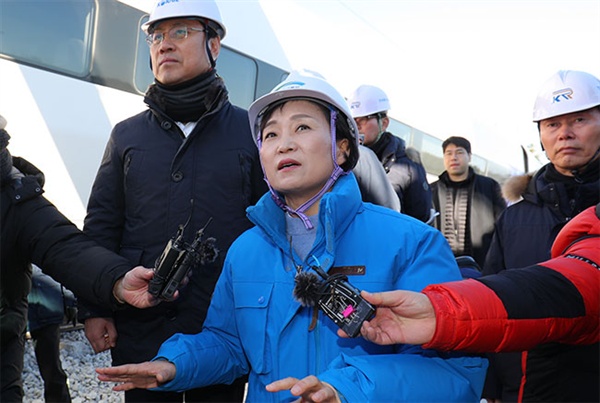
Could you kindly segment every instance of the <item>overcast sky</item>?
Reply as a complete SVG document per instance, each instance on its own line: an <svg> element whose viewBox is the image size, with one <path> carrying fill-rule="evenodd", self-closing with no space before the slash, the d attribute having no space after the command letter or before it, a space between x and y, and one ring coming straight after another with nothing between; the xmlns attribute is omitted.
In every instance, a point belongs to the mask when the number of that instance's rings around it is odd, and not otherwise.
<svg viewBox="0 0 600 403"><path fill-rule="evenodd" d="M475 153L513 163L520 163L519 145L538 145L537 128L531 121L533 101L542 83L558 69L575 69L587 71L600 77L600 0L566 1L538 0L525 1L509 0L499 1L353 0L261 0L260 5L292 68L309 68L320 72L346 96L360 84L378 85L387 92L392 105L390 114L397 119L442 139L452 135L461 135L470 139ZM234 40L238 34L251 39L264 23L245 15L247 30L240 34L237 22L228 33ZM231 10L236 8L239 16L241 1L219 1L226 18L232 18ZM264 49L273 56L272 48L265 44Z"/></svg>

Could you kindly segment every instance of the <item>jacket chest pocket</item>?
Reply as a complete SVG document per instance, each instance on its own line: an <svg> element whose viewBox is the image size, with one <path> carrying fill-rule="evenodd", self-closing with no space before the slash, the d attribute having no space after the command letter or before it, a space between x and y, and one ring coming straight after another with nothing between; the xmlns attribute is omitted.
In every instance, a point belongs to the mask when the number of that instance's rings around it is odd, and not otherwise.
<svg viewBox="0 0 600 403"><path fill-rule="evenodd" d="M267 329L267 318L273 290L273 284L249 283L237 283L234 288L234 300L236 320L238 330L246 356L247 356L253 369L259 374L264 374L270 372L272 367L271 357L272 352Z"/></svg>

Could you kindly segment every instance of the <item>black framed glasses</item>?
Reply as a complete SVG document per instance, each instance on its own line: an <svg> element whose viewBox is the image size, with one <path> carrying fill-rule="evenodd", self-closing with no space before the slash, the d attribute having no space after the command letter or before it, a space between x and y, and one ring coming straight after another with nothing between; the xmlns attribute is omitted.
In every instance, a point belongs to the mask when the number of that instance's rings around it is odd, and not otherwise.
<svg viewBox="0 0 600 403"><path fill-rule="evenodd" d="M369 120L375 118L379 118L380 115L378 114L371 114L373 115L369 115L355 118L354 119L357 124L357 125L361 125L365 123Z"/></svg>
<svg viewBox="0 0 600 403"><path fill-rule="evenodd" d="M185 26L176 26L165 32L156 31L151 33L146 36L146 41L149 46L157 45L161 44L164 40L166 34L172 41L179 41L187 38L190 31L201 32L205 32L205 29L198 28Z"/></svg>

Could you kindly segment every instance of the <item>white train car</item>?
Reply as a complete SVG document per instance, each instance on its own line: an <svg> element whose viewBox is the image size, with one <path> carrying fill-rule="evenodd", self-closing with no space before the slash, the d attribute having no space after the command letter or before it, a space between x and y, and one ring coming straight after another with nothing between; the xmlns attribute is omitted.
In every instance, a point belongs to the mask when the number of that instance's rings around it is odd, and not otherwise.
<svg viewBox="0 0 600 403"><path fill-rule="evenodd" d="M153 79L149 64L149 50L140 26L147 19L152 0L54 0L36 1L2 0L0 16L0 112L8 121L7 131L12 135L9 148L13 155L25 157L46 174L46 196L78 226L82 226L90 190L112 127L120 121L144 109L143 94ZM220 1L219 5L228 30L217 65L218 73L225 78L232 103L247 108L252 101L272 88L285 77L290 68L285 52L258 1ZM443 170L440 140L394 119L390 129L420 151L425 167L432 178ZM502 179L514 173L511 168L475 155L472 163L480 172Z"/></svg>

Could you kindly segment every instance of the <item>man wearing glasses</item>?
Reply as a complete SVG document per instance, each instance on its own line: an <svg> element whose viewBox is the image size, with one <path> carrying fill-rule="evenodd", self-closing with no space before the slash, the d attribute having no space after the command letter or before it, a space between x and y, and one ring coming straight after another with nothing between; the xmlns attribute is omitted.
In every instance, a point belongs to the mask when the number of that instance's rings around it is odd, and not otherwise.
<svg viewBox="0 0 600 403"><path fill-rule="evenodd" d="M103 245L136 263L145 262L147 267L153 267L170 239L177 233L179 226L184 225L184 239L189 245L197 231L210 222L204 236L215 238L219 253L215 262L194 265L187 286L180 288L180 297L145 311L127 307L112 315L91 306L85 317L85 334L96 352L111 348L113 365L143 362L153 358L162 342L176 333L199 333L228 248L236 237L251 226L245 215L245 208L254 204L267 190L250 131L247 112L230 104L225 84L215 68L220 49L220 42L226 32L216 3L212 1L159 1L142 28L147 35L154 81L143 98L149 109L118 124L113 129L91 192L84 231ZM184 392L186 402L215 401L243 401L244 381L237 380L233 385L219 385ZM182 393L155 392L138 389L124 393L126 402L160 402L183 401Z"/></svg>
<svg viewBox="0 0 600 403"><path fill-rule="evenodd" d="M401 212L414 217L424 222L429 222L433 212L432 207L431 190L427 180L426 172L420 161L415 161L409 157L404 140L387 131L389 123L387 112L390 108L389 98L380 88L369 85L362 85L353 92L348 101L350 105L352 114L356 122L362 138L362 143L374 152L383 166L392 185L400 201Z"/></svg>
<svg viewBox="0 0 600 403"><path fill-rule="evenodd" d="M481 269L484 264L486 255L489 248L496 220L506 206L499 183L492 178L477 174L470 165L471 159L471 143L465 138L458 136L451 136L442 143L443 159L445 170L431 186L432 190L434 207L440 214L433 223L444 235L448 241L455 256L471 255Z"/></svg>

